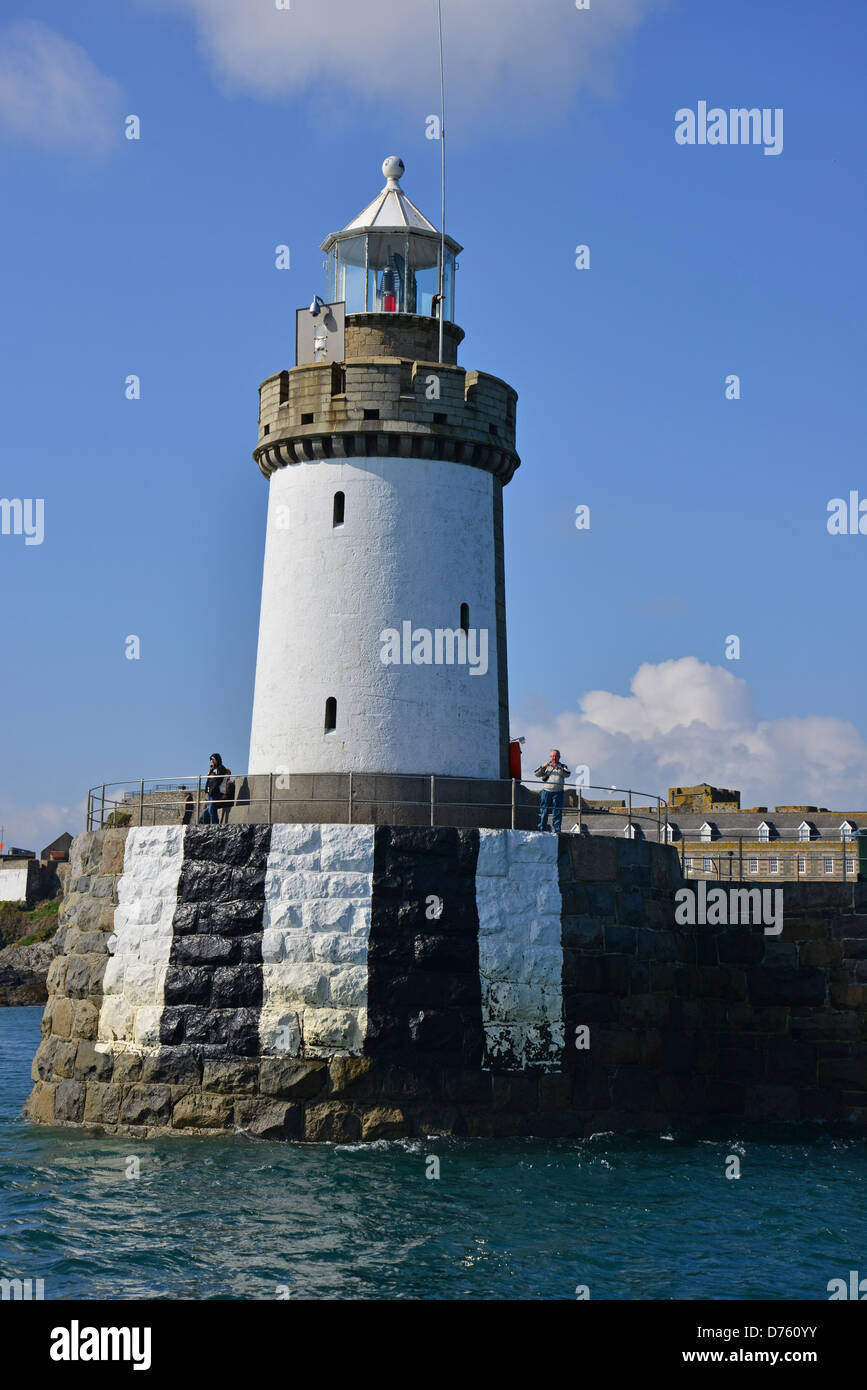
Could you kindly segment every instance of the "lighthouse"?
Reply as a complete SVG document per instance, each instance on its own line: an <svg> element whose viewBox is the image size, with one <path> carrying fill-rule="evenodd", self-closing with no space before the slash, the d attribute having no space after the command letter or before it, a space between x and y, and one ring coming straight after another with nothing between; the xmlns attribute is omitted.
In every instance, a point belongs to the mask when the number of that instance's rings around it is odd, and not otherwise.
<svg viewBox="0 0 867 1390"><path fill-rule="evenodd" d="M269 494L249 772L426 774L494 779L510 776L502 492L520 463L515 450L516 391L499 378L457 364L463 331L455 322L455 271L461 246L426 219L402 189L403 161L392 156L383 162L384 188L345 228L326 237L327 294L296 313L296 366L268 377L260 387L259 436L254 458L268 482Z"/></svg>

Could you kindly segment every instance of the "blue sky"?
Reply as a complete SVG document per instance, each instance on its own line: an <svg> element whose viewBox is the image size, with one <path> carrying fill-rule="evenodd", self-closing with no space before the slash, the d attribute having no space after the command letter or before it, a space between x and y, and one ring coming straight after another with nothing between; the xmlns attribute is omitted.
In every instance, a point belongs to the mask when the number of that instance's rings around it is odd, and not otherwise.
<svg viewBox="0 0 867 1390"><path fill-rule="evenodd" d="M705 779L742 788L747 802L810 801L843 809L867 808L867 731L861 615L867 536L829 536L827 503L867 487L863 458L864 8L855 0L813 6L737 0L723 7L650 0L592 0L589 13L560 0L445 0L450 232L463 244L455 316L467 333L460 361L503 377L517 388L520 469L505 495L512 732L527 734L529 760L557 741L572 764L588 763L593 780L663 792L670 783ZM45 499L44 543L0 534L0 579L4 616L0 814L8 843L41 845L62 828L80 829L82 793L96 781L198 771L214 746L239 770L248 750L267 486L253 463L259 381L293 362L294 309L324 290L319 244L379 192L384 155L404 157L406 193L437 222L440 146L425 138L425 117L439 108L434 0L293 0L289 12L227 0L63 4L36 0L0 25L0 176L3 188L2 497ZM676 110L707 105L784 109L784 150L774 157L755 146L680 146L674 139ZM289 243L293 269L275 270L274 246ZM141 376L141 400L124 399L127 374ZM127 115L140 116L141 140L123 138ZM741 400L725 399L727 374L740 376ZM576 245L590 245L590 270L575 269ZM127 635L141 638L141 660L124 658ZM577 505L590 505L590 530L575 530ZM725 659L728 635L740 637L740 660Z"/></svg>

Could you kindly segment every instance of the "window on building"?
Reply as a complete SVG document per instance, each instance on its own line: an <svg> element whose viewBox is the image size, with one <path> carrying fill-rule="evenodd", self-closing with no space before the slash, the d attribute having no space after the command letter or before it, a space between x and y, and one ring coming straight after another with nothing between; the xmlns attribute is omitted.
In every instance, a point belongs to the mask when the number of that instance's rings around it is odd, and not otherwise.
<svg viewBox="0 0 867 1390"><path fill-rule="evenodd" d="M749 872L754 874L758 873L759 861L756 857L748 859L748 868Z"/></svg>
<svg viewBox="0 0 867 1390"><path fill-rule="evenodd" d="M711 872L713 867L713 862L711 857L708 856L703 858L702 864L703 872Z"/></svg>
<svg viewBox="0 0 867 1390"><path fill-rule="evenodd" d="M690 856L686 856L684 862L685 872L688 873L692 872L693 868L693 858Z"/></svg>
<svg viewBox="0 0 867 1390"><path fill-rule="evenodd" d="M770 828L768 824L763 822L758 828L758 839L760 842L767 843L770 838Z"/></svg>
<svg viewBox="0 0 867 1390"><path fill-rule="evenodd" d="M768 862L768 873L775 873L779 872L779 861L777 857L769 857Z"/></svg>
<svg viewBox="0 0 867 1390"><path fill-rule="evenodd" d="M811 838L811 833L810 826L805 822L799 826L798 835L799 833L799 841L804 842L809 842Z"/></svg>
<svg viewBox="0 0 867 1390"><path fill-rule="evenodd" d="M806 874L806 856L798 856L798 874Z"/></svg>
<svg viewBox="0 0 867 1390"><path fill-rule="evenodd" d="M700 834L702 842L709 843L712 839L713 831L710 823L704 823L700 829Z"/></svg>
<svg viewBox="0 0 867 1390"><path fill-rule="evenodd" d="M855 863L854 858L849 858L847 857L845 861L845 869L847 874L853 874L855 870Z"/></svg>
<svg viewBox="0 0 867 1390"><path fill-rule="evenodd" d="M334 494L333 505L333 526L336 527L344 524L345 502L345 495L343 491L338 491Z"/></svg>
<svg viewBox="0 0 867 1390"><path fill-rule="evenodd" d="M333 732L336 728L337 704L336 697L328 697L325 706L325 722L324 724L325 732Z"/></svg>
<svg viewBox="0 0 867 1390"><path fill-rule="evenodd" d="M823 865L824 873L829 874L833 874L833 857L829 856L825 856L823 859Z"/></svg>
<svg viewBox="0 0 867 1390"><path fill-rule="evenodd" d="M462 603L460 609L460 626L463 631L468 634L470 629L470 622L469 605L466 603Z"/></svg>

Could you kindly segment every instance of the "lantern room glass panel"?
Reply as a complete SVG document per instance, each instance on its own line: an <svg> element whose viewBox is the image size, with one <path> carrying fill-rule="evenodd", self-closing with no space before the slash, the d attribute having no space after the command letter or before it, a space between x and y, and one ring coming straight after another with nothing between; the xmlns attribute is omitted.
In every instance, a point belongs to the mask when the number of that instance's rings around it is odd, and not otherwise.
<svg viewBox="0 0 867 1390"><path fill-rule="evenodd" d="M456 265L454 252L446 245L445 250L445 255L443 285L443 316L446 321L454 322L455 273Z"/></svg>
<svg viewBox="0 0 867 1390"><path fill-rule="evenodd" d="M328 280L332 302L344 301L347 314L395 312L431 316L439 286L440 237L403 229L374 231L336 241L329 253ZM454 284L455 252L446 244L443 283L443 315L446 320L454 322Z"/></svg>
<svg viewBox="0 0 867 1390"><path fill-rule="evenodd" d="M373 231L367 235L368 251L368 311L377 313L406 312L404 308L407 296L407 256L409 249L409 238L405 232L398 230L379 233Z"/></svg>
<svg viewBox="0 0 867 1390"><path fill-rule="evenodd" d="M365 291L366 237L362 235L345 239L335 244L330 256L331 263L333 267L334 302L345 301L346 313L359 313L365 311Z"/></svg>

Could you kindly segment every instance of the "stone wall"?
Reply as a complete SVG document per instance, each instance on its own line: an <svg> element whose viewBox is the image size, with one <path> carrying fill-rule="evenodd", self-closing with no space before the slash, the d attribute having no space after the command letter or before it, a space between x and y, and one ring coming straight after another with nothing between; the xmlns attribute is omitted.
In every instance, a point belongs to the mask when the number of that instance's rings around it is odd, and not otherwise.
<svg viewBox="0 0 867 1390"><path fill-rule="evenodd" d="M613 1129L695 1125L709 1120L837 1122L867 1130L867 883L785 884L783 926L780 936L766 935L762 926L676 926L671 891L682 885L676 865L663 861L663 847L632 842L563 836L560 850L571 857L571 883L563 867L564 1000L567 1041L580 1023L590 1025L590 1051L566 1047L575 1104L594 1113L600 1128Z"/></svg>
<svg viewBox="0 0 867 1390"><path fill-rule="evenodd" d="M644 842L515 831L319 825L218 827L151 827L93 832L73 842L70 890L64 904L27 1114L35 1121L96 1126L111 1133L241 1130L258 1137L343 1141L448 1132L473 1135L570 1134L770 1120L831 1122L867 1129L867 885L787 884L782 935L767 936L762 927L677 926L674 895L682 883L674 849Z"/></svg>
<svg viewBox="0 0 867 1390"><path fill-rule="evenodd" d="M345 361L361 358L384 357L400 358L431 364L431 369L435 371L439 356L439 319L420 315L364 313L347 315L345 327ZM463 329L447 321L443 325L443 357L446 364L456 364L459 345L464 337Z"/></svg>
<svg viewBox="0 0 867 1390"><path fill-rule="evenodd" d="M376 456L449 460L481 468L509 483L520 461L515 451L516 393L506 382L487 373L434 361L413 361L379 355L355 358L340 368L329 362L303 365L267 378L260 386L259 438L254 458L267 478L282 467L303 463ZM429 397L429 377L436 377L438 396Z"/></svg>

